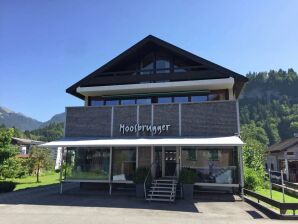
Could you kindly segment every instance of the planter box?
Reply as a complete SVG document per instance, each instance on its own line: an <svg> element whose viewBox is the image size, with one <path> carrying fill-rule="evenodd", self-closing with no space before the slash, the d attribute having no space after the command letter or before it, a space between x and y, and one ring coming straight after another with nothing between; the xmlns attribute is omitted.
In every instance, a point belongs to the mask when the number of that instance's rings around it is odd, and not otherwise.
<svg viewBox="0 0 298 224"><path fill-rule="evenodd" d="M183 184L183 196L185 200L191 200L193 199L194 185L192 184Z"/></svg>
<svg viewBox="0 0 298 224"><path fill-rule="evenodd" d="M136 184L136 197L139 198L144 198L145 197L144 192L144 184Z"/></svg>

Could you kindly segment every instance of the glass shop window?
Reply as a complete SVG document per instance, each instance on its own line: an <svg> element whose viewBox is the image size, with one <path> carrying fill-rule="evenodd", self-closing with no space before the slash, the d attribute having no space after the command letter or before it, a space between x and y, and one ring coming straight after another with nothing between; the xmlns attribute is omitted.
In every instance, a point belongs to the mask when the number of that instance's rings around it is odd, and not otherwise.
<svg viewBox="0 0 298 224"><path fill-rule="evenodd" d="M123 181L132 180L136 169L136 148L116 148L116 146L113 150L112 154L113 156L112 161L112 177L114 181Z"/></svg>

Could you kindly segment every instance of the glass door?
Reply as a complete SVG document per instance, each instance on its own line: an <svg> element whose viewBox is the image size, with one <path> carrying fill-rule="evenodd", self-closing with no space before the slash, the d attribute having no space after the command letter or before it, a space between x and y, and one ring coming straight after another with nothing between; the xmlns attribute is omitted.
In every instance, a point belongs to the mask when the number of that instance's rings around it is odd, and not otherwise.
<svg viewBox="0 0 298 224"><path fill-rule="evenodd" d="M175 176L176 169L177 163L177 152L176 147L164 147L163 151L164 155L164 176L167 177L171 177Z"/></svg>

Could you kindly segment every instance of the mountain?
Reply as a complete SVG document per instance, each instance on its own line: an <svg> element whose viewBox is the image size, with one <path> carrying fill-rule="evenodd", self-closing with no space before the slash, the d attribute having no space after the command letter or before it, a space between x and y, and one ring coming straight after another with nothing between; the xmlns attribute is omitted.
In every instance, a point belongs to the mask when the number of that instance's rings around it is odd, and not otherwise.
<svg viewBox="0 0 298 224"><path fill-rule="evenodd" d="M17 113L11 110L4 107L0 107L0 124L3 124L7 127L15 127L21 130L33 130L39 128L41 125L43 123L35 119L33 119L20 113Z"/></svg>
<svg viewBox="0 0 298 224"><path fill-rule="evenodd" d="M64 113L60 113L55 115L49 120L43 123L39 128L42 128L50 125L51 124L57 123L56 124L60 123L64 123L65 119L65 113L63 112Z"/></svg>
<svg viewBox="0 0 298 224"><path fill-rule="evenodd" d="M4 107L0 107L0 124L4 124L7 127L15 127L23 131L28 130L30 131L47 126L50 124L55 123L60 123L64 122L65 118L65 113L61 113L53 116L49 121L43 122L37 120L29 117L20 113L15 112L9 109Z"/></svg>

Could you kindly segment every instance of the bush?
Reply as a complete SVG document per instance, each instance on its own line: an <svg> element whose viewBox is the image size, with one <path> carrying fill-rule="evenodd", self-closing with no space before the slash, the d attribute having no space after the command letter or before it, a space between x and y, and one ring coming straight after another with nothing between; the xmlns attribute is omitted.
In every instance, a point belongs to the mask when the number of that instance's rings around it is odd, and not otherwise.
<svg viewBox="0 0 298 224"><path fill-rule="evenodd" d="M179 182L183 184L194 184L196 182L197 176L196 172L192 170L183 168L181 172L179 178Z"/></svg>
<svg viewBox="0 0 298 224"><path fill-rule="evenodd" d="M136 171L134 175L133 180L135 184L143 184L148 174L149 170L148 168L143 167L139 167ZM149 183L151 183L152 179L151 175L149 174L147 181Z"/></svg>
<svg viewBox="0 0 298 224"><path fill-rule="evenodd" d="M15 189L16 185L17 184L11 181L2 181L4 182L0 182L0 193L9 192L13 191Z"/></svg>
<svg viewBox="0 0 298 224"><path fill-rule="evenodd" d="M244 167L244 187L249 190L253 190L254 191L259 188L264 188L268 187L268 181L266 181L265 176L265 172L263 171L257 171L253 169L248 167Z"/></svg>

